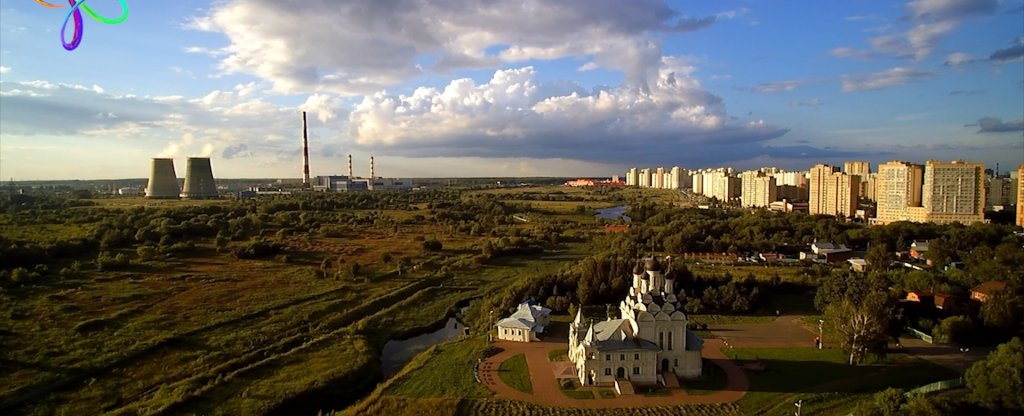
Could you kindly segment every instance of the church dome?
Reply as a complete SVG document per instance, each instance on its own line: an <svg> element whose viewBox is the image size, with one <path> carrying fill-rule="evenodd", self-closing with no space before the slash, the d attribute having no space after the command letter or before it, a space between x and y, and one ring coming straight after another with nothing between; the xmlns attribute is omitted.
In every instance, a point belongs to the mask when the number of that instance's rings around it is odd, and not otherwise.
<svg viewBox="0 0 1024 416"><path fill-rule="evenodd" d="M635 275L639 275L644 274L644 269L641 265L639 261L638 260L633 270L633 274Z"/></svg>
<svg viewBox="0 0 1024 416"><path fill-rule="evenodd" d="M645 260L645 269L648 271L661 271L661 265L657 258L652 256L651 258Z"/></svg>

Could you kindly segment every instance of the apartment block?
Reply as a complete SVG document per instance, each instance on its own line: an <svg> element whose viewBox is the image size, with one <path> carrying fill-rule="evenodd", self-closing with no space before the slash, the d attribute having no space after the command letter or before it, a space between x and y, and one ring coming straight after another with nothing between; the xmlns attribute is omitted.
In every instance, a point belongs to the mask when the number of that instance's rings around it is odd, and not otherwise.
<svg viewBox="0 0 1024 416"><path fill-rule="evenodd" d="M1017 187L1016 210L1016 224L1019 226L1024 227L1024 164L1020 164L1017 170Z"/></svg>
<svg viewBox="0 0 1024 416"><path fill-rule="evenodd" d="M840 217L850 217L855 215L858 206L860 177L839 172L837 168L828 165L818 164L811 168L809 184L809 214L814 215L819 214Z"/></svg>
<svg viewBox="0 0 1024 416"><path fill-rule="evenodd" d="M877 206L875 223L886 224L898 221L906 221L910 219L908 208L921 206L924 171L924 166L901 161L890 161L879 166L876 178L876 196Z"/></svg>

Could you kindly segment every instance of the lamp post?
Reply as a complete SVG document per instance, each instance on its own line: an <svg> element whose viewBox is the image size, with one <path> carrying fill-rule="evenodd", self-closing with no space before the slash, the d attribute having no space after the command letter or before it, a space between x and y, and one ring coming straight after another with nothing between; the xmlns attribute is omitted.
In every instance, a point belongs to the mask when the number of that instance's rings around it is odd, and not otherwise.
<svg viewBox="0 0 1024 416"><path fill-rule="evenodd" d="M794 404L797 409L795 413L794 412L795 416L799 416L801 415L802 405L802 399L801 399L794 403Z"/></svg>
<svg viewBox="0 0 1024 416"><path fill-rule="evenodd" d="M966 367L966 353L970 351L970 349L966 347L960 347L959 350L962 354L961 355L962 357L961 361L962 373L962 378L965 376L967 368Z"/></svg>
<svg viewBox="0 0 1024 416"><path fill-rule="evenodd" d="M818 348L821 349L823 348L823 325L824 321L823 319L819 319L819 339Z"/></svg>

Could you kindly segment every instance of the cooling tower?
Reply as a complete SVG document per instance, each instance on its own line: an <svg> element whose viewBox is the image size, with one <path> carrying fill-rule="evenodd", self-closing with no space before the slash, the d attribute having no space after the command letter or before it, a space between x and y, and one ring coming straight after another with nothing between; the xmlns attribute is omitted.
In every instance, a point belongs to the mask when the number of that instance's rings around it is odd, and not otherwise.
<svg viewBox="0 0 1024 416"><path fill-rule="evenodd" d="M184 186L181 193L182 198L196 199L209 198L217 198L218 194L211 167L210 158L188 158L187 163Z"/></svg>
<svg viewBox="0 0 1024 416"><path fill-rule="evenodd" d="M146 197L158 199L178 199L180 191L175 172L173 159L165 158L153 158L152 163L151 172L146 190Z"/></svg>

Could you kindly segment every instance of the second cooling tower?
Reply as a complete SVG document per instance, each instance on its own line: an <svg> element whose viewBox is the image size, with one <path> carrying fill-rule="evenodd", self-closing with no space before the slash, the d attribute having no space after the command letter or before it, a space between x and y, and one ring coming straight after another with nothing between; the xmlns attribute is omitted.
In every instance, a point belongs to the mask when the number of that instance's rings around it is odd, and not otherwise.
<svg viewBox="0 0 1024 416"><path fill-rule="evenodd" d="M196 199L211 198L217 198L218 194L210 162L210 158L188 158L187 162L184 186L181 193L182 198Z"/></svg>
<svg viewBox="0 0 1024 416"><path fill-rule="evenodd" d="M177 199L180 191L175 172L173 159L165 158L154 158L152 161L152 167L146 191L146 197L156 199Z"/></svg>

